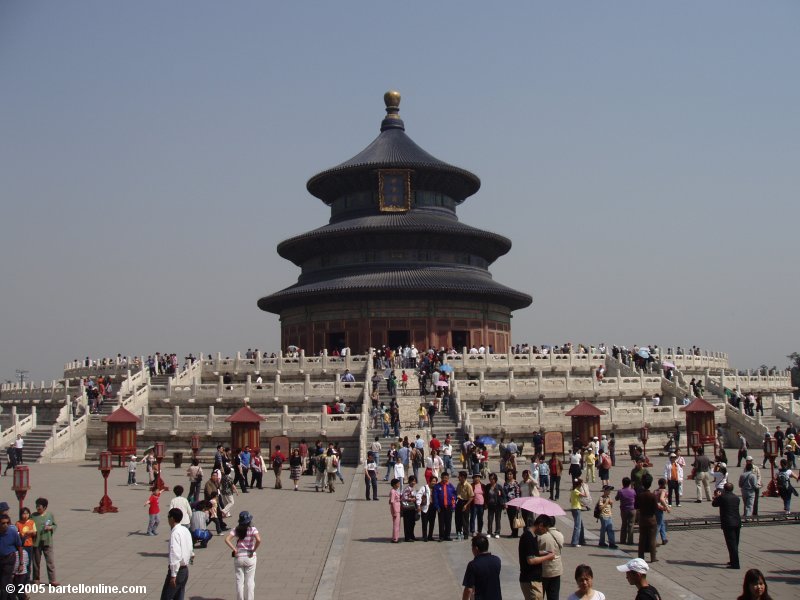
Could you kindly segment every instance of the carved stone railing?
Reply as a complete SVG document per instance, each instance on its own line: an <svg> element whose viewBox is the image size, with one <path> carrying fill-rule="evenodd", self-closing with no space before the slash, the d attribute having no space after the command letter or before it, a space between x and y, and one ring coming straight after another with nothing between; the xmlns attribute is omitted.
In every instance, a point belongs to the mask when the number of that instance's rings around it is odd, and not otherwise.
<svg viewBox="0 0 800 600"><path fill-rule="evenodd" d="M279 374L275 375L273 381L258 383L253 381L249 374L245 383L224 384L221 376L216 383L199 383L195 381L187 385L174 384L170 381L165 391L166 401L173 403L182 403L200 401L214 401L218 399L245 399L249 401L268 401L281 402L289 400L306 401L312 398L321 399L326 402L336 399L354 400L362 397L367 387L364 381L342 382L338 375L330 375L331 379L325 381L313 380L308 373L302 382L282 382Z"/></svg>
<svg viewBox="0 0 800 600"><path fill-rule="evenodd" d="M0 434L0 447L5 448L13 444L18 435L24 435L37 426L37 411L35 405L31 410L30 414L21 418L17 413L15 407L12 407L12 424Z"/></svg>
<svg viewBox="0 0 800 600"><path fill-rule="evenodd" d="M73 361L69 362L64 365L64 378L82 378L90 376L111 376L123 374L129 371L136 372L141 370L144 363L143 357L125 357L121 360L115 357L107 360L106 364L102 364L102 360L92 360L89 366L85 365L85 360L81 361Z"/></svg>
<svg viewBox="0 0 800 600"><path fill-rule="evenodd" d="M273 376L277 374L305 374L306 372L314 374L336 373L341 374L346 368L355 373L365 371L367 363L371 362L368 355L348 355L344 357L329 356L326 351L322 356L307 356L302 349L297 356L284 356L281 352L274 358L265 358L261 355L248 359L239 353L233 358L222 358L219 354L215 357L210 357L203 355L198 360L202 367L203 375L217 375L228 373L233 375L250 374L266 376Z"/></svg>
<svg viewBox="0 0 800 600"><path fill-rule="evenodd" d="M640 375L629 377L606 377L600 382L593 376L543 376L540 371L538 378L529 378L511 377L504 379L485 379L482 374L478 379L458 381L458 387L460 392L459 397L462 402L477 399L484 399L493 397L516 398L562 395L582 396L650 396L661 392L661 377Z"/></svg>
<svg viewBox="0 0 800 600"><path fill-rule="evenodd" d="M706 388L709 389L723 390L723 394L725 388L732 390L738 390L744 393L753 392L771 393L774 392L791 392L793 388L791 382L791 377L789 372L785 371L775 375L753 375L748 373L748 375L740 375L733 373L727 373L723 371L719 376L706 375Z"/></svg>
<svg viewBox="0 0 800 600"><path fill-rule="evenodd" d="M756 412L753 418L725 401L725 415L728 426L731 431L742 431L751 446L758 448L763 443L764 435L770 430L762 423L760 413ZM736 434L727 436L729 440L736 440Z"/></svg>
<svg viewBox="0 0 800 600"><path fill-rule="evenodd" d="M571 354L535 354L530 352L521 354L512 354L508 353L492 354L487 352L482 354L468 353L465 348L463 353L447 355L446 360L454 369L472 371L489 371L496 370L500 371L517 370L523 371L542 370L549 372L556 371L566 371L578 369L587 370L593 370L605 363L605 355L597 353Z"/></svg>
<svg viewBox="0 0 800 600"><path fill-rule="evenodd" d="M86 445L86 434L89 421L89 415L85 414L73 421L70 411L68 424L60 429L55 423L52 427L51 437L46 441L42 452L37 462L49 462L58 457L67 460L79 458L85 455ZM78 447L70 451L70 447L74 445Z"/></svg>
<svg viewBox="0 0 800 600"><path fill-rule="evenodd" d="M28 401L59 401L64 400L69 393L75 393L77 386L68 387L68 383L63 380L57 381L54 380L47 386L43 380L38 387L33 381L26 384L10 383L0 385L0 402L5 403Z"/></svg>

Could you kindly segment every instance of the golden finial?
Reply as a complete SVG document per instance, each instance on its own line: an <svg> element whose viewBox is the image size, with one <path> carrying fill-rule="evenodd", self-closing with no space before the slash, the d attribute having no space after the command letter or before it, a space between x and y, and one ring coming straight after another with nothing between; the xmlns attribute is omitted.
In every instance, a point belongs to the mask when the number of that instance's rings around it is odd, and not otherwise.
<svg viewBox="0 0 800 600"><path fill-rule="evenodd" d="M384 95L384 101L387 108L392 108L399 109L399 105L401 100L401 93L395 90L389 90Z"/></svg>

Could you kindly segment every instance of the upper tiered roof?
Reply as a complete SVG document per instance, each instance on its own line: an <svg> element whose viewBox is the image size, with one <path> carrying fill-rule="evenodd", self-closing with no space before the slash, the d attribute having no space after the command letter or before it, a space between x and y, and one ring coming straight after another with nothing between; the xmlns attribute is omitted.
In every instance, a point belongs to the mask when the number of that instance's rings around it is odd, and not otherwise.
<svg viewBox="0 0 800 600"><path fill-rule="evenodd" d="M375 169L394 168L414 169L416 189L438 189L458 203L477 192L480 187L480 179L472 173L439 160L418 146L405 132L404 122L399 116L400 93L390 90L384 96L387 115L381 123L381 131L377 138L362 151L348 160L309 179L307 186L308 192L329 204L346 193L374 187Z"/></svg>

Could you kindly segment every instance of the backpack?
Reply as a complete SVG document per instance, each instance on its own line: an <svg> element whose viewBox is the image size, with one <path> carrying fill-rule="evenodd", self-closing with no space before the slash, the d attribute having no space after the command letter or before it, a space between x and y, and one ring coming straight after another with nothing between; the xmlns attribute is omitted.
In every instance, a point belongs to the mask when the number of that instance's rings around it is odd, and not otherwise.
<svg viewBox="0 0 800 600"><path fill-rule="evenodd" d="M278 455L278 456L274 457L272 461L272 465L273 469L279 469L281 468L283 463L283 459Z"/></svg>
<svg viewBox="0 0 800 600"><path fill-rule="evenodd" d="M790 482L789 471L779 471L777 478L778 482L778 487L781 489L786 490L790 489Z"/></svg>
<svg viewBox="0 0 800 600"><path fill-rule="evenodd" d="M603 454L601 461L601 467L604 469L610 469L611 465L611 461L609 456L607 454Z"/></svg>
<svg viewBox="0 0 800 600"><path fill-rule="evenodd" d="M598 520L601 518L601 509L600 502L599 499L594 508L593 517Z"/></svg>

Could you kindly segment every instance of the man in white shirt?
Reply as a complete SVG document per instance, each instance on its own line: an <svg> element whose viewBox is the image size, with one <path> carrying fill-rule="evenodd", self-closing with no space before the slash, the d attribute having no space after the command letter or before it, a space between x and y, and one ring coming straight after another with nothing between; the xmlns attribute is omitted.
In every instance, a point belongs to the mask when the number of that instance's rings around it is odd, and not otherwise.
<svg viewBox="0 0 800 600"><path fill-rule="evenodd" d="M183 497L184 487L177 485L172 489L176 497L171 500L169 508L179 508L183 514L180 524L188 527L190 522L192 510L187 498Z"/></svg>
<svg viewBox="0 0 800 600"><path fill-rule="evenodd" d="M21 434L18 434L14 444L15 446L16 463L19 465L23 463L23 451L24 441Z"/></svg>
<svg viewBox="0 0 800 600"><path fill-rule="evenodd" d="M169 561L168 572L161 593L161 600L183 600L185 589L188 579L188 566L191 560L193 543L189 529L180 525L184 515L180 509L172 508L168 513L168 520L171 530L169 544Z"/></svg>

